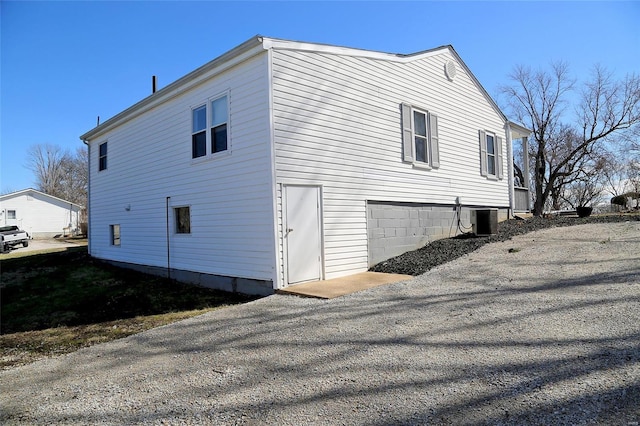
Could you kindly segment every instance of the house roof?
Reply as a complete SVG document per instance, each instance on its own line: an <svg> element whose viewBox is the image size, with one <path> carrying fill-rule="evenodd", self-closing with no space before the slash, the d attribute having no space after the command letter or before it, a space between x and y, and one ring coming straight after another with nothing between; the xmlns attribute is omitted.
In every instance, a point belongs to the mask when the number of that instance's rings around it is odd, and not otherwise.
<svg viewBox="0 0 640 426"><path fill-rule="evenodd" d="M31 188L21 190L6 194L0 195L0 200L3 200L30 193L35 193L44 197L47 198L75 206L81 209L84 209L84 206L59 198Z"/></svg>
<svg viewBox="0 0 640 426"><path fill-rule="evenodd" d="M253 56L270 49L305 51L361 57L398 62L409 62L449 51L463 67L490 104L507 124L508 119L450 44L410 54L390 53L324 44L303 42L264 37L256 35L238 46L207 63L142 100L87 132L79 137L86 143L109 130L145 112L159 104L178 96L204 80L212 77Z"/></svg>

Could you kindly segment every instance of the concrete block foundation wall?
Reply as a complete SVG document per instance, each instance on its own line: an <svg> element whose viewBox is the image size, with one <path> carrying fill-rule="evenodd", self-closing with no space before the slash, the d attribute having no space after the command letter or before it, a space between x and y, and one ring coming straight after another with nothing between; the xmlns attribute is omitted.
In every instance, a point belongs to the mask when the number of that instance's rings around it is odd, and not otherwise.
<svg viewBox="0 0 640 426"><path fill-rule="evenodd" d="M396 203L367 201L368 263L371 267L382 261L419 248L430 242L439 239L453 237L459 234L471 232L471 210L481 207L460 206L460 218L458 218L458 207L454 205L443 205L408 203ZM508 209L499 209L499 220L506 220Z"/></svg>
<svg viewBox="0 0 640 426"><path fill-rule="evenodd" d="M275 292L272 281L267 281L248 278L222 276L177 269L171 269L170 274L170 278L177 281L197 285L203 287L230 292L252 295L268 296ZM168 272L167 268L115 261L107 260L105 261L119 267L133 270L153 275L164 277L168 277Z"/></svg>

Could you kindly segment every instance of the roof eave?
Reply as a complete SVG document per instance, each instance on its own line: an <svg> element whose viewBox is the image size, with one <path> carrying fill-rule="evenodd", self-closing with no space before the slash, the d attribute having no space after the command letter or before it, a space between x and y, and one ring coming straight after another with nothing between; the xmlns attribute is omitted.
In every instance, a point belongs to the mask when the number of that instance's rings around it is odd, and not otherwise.
<svg viewBox="0 0 640 426"><path fill-rule="evenodd" d="M250 39L177 80L140 101L87 132L80 136L80 139L86 142L100 135L125 121L127 121L162 102L172 98L189 89L193 86L200 83L201 80L208 77L208 74L221 72L247 59L263 50L263 37L258 35Z"/></svg>

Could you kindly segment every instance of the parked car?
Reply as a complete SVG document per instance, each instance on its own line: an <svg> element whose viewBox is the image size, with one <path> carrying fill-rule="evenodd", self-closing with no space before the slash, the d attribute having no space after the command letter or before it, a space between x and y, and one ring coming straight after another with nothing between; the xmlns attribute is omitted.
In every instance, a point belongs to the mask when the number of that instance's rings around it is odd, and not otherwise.
<svg viewBox="0 0 640 426"><path fill-rule="evenodd" d="M16 246L21 244L24 248L28 246L30 237L28 233L19 229L19 227L14 225L15 226L4 226L0 227L0 240L1 244L0 249L2 253L10 250Z"/></svg>

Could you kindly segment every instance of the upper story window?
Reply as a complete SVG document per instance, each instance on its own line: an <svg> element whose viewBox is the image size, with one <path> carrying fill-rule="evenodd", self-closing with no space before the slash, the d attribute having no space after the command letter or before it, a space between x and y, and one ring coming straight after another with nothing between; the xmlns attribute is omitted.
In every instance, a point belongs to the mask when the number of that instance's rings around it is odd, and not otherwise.
<svg viewBox="0 0 640 426"><path fill-rule="evenodd" d="M228 97L225 95L216 98L204 105L198 107L192 110L192 158L197 158L216 153L228 150Z"/></svg>
<svg viewBox="0 0 640 426"><path fill-rule="evenodd" d="M403 149L403 160L412 164L426 168L435 168L439 167L439 151L438 118L436 115L425 110L419 109L407 104L402 104Z"/></svg>
<svg viewBox="0 0 640 426"><path fill-rule="evenodd" d="M107 142L105 142L99 145L99 171L106 170L107 168Z"/></svg>
<svg viewBox="0 0 640 426"><path fill-rule="evenodd" d="M192 158L197 158L206 155L206 145L207 147L206 138L206 127L207 129L206 120L207 116L206 111L207 109L206 104L197 108L192 111L192 120L193 124L192 133Z"/></svg>
<svg viewBox="0 0 640 426"><path fill-rule="evenodd" d="M212 153L220 152L227 150L227 130L228 112L227 97L223 96L211 102L212 119L211 130L211 140L212 138L211 147Z"/></svg>
<svg viewBox="0 0 640 426"><path fill-rule="evenodd" d="M480 146L480 165L481 175L487 177L497 179L503 179L503 174L502 165L503 161L502 146L502 138L492 133L480 130L479 134Z"/></svg>

